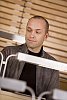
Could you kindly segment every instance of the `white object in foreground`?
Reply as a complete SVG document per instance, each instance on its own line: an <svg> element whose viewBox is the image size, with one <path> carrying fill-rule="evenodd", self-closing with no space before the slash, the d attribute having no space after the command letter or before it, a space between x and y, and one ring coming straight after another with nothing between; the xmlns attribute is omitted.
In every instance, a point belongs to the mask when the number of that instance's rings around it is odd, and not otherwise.
<svg viewBox="0 0 67 100"><path fill-rule="evenodd" d="M24 61L38 65L44 67L57 70L65 72L67 72L67 64L65 63L60 62L47 59L39 57L33 56L28 54L20 53L20 51L17 55L17 59L20 61Z"/></svg>
<svg viewBox="0 0 67 100"><path fill-rule="evenodd" d="M67 100L67 91L60 90L58 89L54 89L53 92L53 99L58 100Z"/></svg>

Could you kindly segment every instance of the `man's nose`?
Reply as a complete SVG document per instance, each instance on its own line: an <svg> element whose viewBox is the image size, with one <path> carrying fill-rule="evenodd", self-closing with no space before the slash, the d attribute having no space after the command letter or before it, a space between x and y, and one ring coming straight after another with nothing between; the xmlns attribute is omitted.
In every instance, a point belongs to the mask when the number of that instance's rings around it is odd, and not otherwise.
<svg viewBox="0 0 67 100"><path fill-rule="evenodd" d="M35 35L35 31L32 31L31 33L31 37L34 37Z"/></svg>

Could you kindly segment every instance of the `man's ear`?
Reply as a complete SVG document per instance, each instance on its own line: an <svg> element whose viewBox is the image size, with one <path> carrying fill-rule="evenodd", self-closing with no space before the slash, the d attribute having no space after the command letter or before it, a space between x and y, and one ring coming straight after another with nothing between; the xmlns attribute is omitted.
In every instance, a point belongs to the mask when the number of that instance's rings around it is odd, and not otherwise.
<svg viewBox="0 0 67 100"><path fill-rule="evenodd" d="M49 35L49 33L46 33L44 39L47 39Z"/></svg>

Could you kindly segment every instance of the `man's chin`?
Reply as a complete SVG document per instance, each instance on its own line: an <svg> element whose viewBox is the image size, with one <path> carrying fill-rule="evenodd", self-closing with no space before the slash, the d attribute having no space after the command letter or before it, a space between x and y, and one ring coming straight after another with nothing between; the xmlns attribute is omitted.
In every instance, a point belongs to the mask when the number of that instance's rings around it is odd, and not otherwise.
<svg viewBox="0 0 67 100"><path fill-rule="evenodd" d="M31 45L27 44L27 47L32 49L36 48L36 46L32 44Z"/></svg>

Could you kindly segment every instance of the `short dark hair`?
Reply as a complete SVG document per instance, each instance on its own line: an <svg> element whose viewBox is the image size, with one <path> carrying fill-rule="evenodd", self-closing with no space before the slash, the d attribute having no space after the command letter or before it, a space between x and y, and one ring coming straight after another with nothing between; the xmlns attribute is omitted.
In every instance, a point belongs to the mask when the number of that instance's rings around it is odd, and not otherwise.
<svg viewBox="0 0 67 100"><path fill-rule="evenodd" d="M49 24L47 20L45 20L47 19L41 16L36 15L32 17L27 21L29 22L32 18L37 19L41 19L45 21L46 23L46 33L48 33L49 28Z"/></svg>

